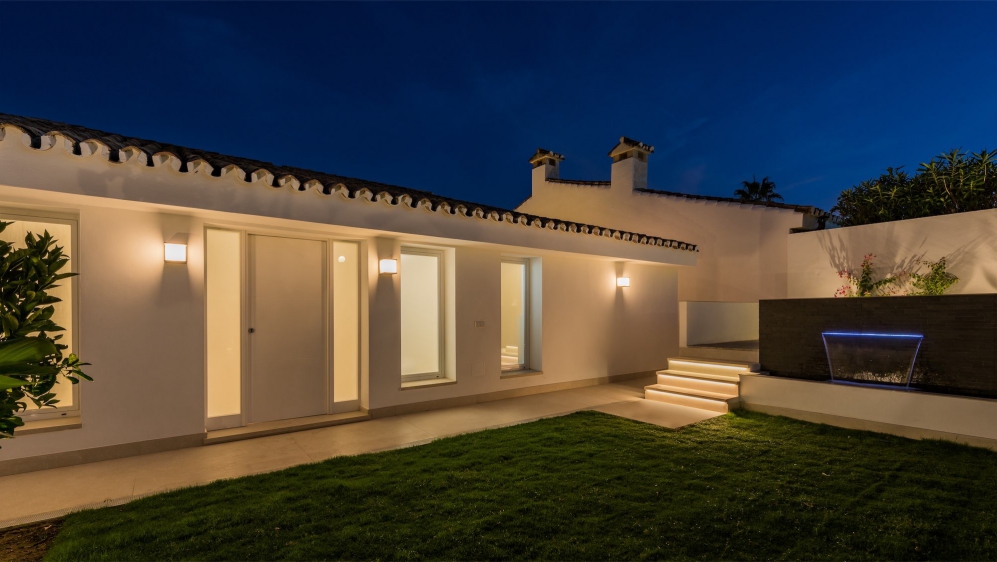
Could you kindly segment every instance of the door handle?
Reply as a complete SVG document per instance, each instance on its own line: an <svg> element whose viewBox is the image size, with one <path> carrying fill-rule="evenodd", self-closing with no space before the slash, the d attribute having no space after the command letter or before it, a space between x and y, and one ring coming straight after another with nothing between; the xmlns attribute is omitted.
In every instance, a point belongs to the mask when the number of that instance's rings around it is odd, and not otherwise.
<svg viewBox="0 0 997 562"><path fill-rule="evenodd" d="M254 328L250 328L249 327L248 332L251 334L255 333L255 329Z"/></svg>

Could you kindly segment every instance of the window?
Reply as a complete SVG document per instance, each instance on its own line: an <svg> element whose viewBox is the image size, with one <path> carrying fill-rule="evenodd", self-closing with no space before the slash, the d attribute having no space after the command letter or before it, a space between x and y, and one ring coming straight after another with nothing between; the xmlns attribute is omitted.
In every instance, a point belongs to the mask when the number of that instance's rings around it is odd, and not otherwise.
<svg viewBox="0 0 997 562"><path fill-rule="evenodd" d="M56 247L60 245L69 260L61 272L76 272L76 220L41 216L2 214L0 220L11 223L0 235L0 240L10 243L16 248L23 248L25 236L30 232L39 235L47 231L54 237ZM54 311L52 320L65 330L52 335L61 336L59 343L68 346L63 352L64 357L77 352L77 319L76 276L60 280L57 286L47 292L62 301L53 304ZM79 410L79 388L61 377L53 390L59 402L54 409L50 407L39 409L32 402L27 401L28 409L20 414L25 419L39 419L65 416Z"/></svg>
<svg viewBox="0 0 997 562"><path fill-rule="evenodd" d="M220 420L219 425L239 425L242 408L242 270L242 234L237 231L206 229L206 285L207 418L235 417L232 421ZM209 429L217 428L213 423Z"/></svg>
<svg viewBox="0 0 997 562"><path fill-rule="evenodd" d="M403 380L409 381L444 377L444 274L444 252L440 250L410 247L403 247L401 254L401 372Z"/></svg>
<svg viewBox="0 0 997 562"><path fill-rule="evenodd" d="M334 241L332 245L333 253L333 360L334 366L333 399L336 403L357 401L359 397L359 268L360 245L354 242Z"/></svg>
<svg viewBox="0 0 997 562"><path fill-rule="evenodd" d="M529 346L529 261L525 259L505 258L501 264L501 370L524 370L528 368Z"/></svg>

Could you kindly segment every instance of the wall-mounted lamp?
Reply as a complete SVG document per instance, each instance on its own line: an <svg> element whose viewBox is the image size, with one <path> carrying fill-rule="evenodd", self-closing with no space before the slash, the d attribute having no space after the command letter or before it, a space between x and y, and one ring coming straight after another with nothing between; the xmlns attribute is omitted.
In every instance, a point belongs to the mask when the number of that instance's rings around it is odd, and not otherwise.
<svg viewBox="0 0 997 562"><path fill-rule="evenodd" d="M379 262L379 274L396 274L398 271L398 260L394 259L381 259Z"/></svg>
<svg viewBox="0 0 997 562"><path fill-rule="evenodd" d="M167 263L187 263L187 234L175 234L171 239L164 244L164 258Z"/></svg>
<svg viewBox="0 0 997 562"><path fill-rule="evenodd" d="M616 281L617 281L617 287L629 287L630 285L630 278L628 277L618 277Z"/></svg>

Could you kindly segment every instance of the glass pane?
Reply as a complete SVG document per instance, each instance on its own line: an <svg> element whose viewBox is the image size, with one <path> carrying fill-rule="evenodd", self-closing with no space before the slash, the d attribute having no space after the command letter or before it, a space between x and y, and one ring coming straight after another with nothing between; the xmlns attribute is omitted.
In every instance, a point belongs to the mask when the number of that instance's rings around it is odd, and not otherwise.
<svg viewBox="0 0 997 562"><path fill-rule="evenodd" d="M71 252L72 226L38 220L29 221L15 220L0 235L0 239L12 244L16 248L25 248L24 239L28 232L40 235L47 230L56 241L55 245L63 248L64 253L70 260L61 272L74 271ZM52 320L65 330L52 335L62 335L59 343L69 347L63 351L64 357L75 352L73 341L74 336L72 315L73 307L73 297L72 286L76 278L68 278L59 282L59 286L51 288L47 293L63 300L53 305L54 309ZM61 408L74 406L73 386L70 382L60 378L53 390L59 402L56 406ZM27 401L29 411L38 409L32 402Z"/></svg>
<svg viewBox="0 0 997 562"><path fill-rule="evenodd" d="M333 242L333 298L334 376L334 402L358 400L359 318L359 245L351 242Z"/></svg>
<svg viewBox="0 0 997 562"><path fill-rule="evenodd" d="M440 355L440 270L439 255L401 254L401 365L402 375L436 374L441 372Z"/></svg>
<svg viewBox="0 0 997 562"><path fill-rule="evenodd" d="M823 337L832 380L837 381L872 383L909 386L916 358L924 336L911 334L823 332Z"/></svg>
<svg viewBox="0 0 997 562"><path fill-rule="evenodd" d="M239 414L241 410L241 263L240 236L238 232L208 229L206 237L206 279L207 331L207 417L213 417Z"/></svg>
<svg viewBox="0 0 997 562"><path fill-rule="evenodd" d="M526 363L526 264L520 263L510 263L502 262L501 267L501 355L502 369L512 369L524 367Z"/></svg>

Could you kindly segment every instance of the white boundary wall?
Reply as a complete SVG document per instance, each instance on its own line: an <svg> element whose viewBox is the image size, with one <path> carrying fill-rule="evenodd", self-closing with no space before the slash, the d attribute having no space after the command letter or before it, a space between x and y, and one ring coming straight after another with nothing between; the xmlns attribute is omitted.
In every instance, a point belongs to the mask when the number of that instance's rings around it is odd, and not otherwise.
<svg viewBox="0 0 997 562"><path fill-rule="evenodd" d="M795 234L789 235L788 252L788 298L811 298L832 297L835 290L847 283L836 272L845 269L858 270L864 255L874 254L877 271L882 274L901 269L918 259L934 261L946 256L949 271L961 279L950 290L950 294L997 293L997 210L986 210Z"/></svg>
<svg viewBox="0 0 997 562"><path fill-rule="evenodd" d="M690 345L757 340L759 335L758 328L759 303L748 303L681 301L679 305L680 339L680 346L685 347Z"/></svg>
<svg viewBox="0 0 997 562"><path fill-rule="evenodd" d="M741 376L740 397L742 406L747 409L837 426L895 434L906 437L944 439L997 449L997 400L950 396L910 391L875 388L757 375Z"/></svg>

